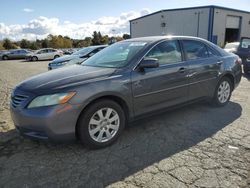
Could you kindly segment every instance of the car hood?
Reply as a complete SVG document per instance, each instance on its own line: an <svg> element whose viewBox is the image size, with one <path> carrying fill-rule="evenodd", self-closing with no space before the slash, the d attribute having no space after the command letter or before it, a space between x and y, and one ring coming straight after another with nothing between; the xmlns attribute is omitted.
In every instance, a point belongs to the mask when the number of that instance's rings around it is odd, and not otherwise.
<svg viewBox="0 0 250 188"><path fill-rule="evenodd" d="M71 60L76 58L80 58L79 57L78 55L65 55L63 56L55 59L50 63L54 64L52 63L59 63Z"/></svg>
<svg viewBox="0 0 250 188"><path fill-rule="evenodd" d="M99 80L105 79L111 75L116 69L112 68L108 68L94 67L78 65L74 65L67 67L58 69L44 73L38 75L30 78L24 81L17 86L17 89L33 93L38 93L39 95L41 91L47 92L53 92L53 90L61 89L63 88L72 87L81 84L93 82Z"/></svg>

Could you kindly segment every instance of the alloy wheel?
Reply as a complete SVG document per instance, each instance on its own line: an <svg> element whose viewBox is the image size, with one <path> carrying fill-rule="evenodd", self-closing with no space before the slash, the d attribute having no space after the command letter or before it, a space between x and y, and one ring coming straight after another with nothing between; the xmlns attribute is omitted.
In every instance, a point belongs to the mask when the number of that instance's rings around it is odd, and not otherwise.
<svg viewBox="0 0 250 188"><path fill-rule="evenodd" d="M110 141L116 134L119 129L120 123L120 118L118 114L114 109L110 108L102 108L95 112L94 114L91 118L89 122L88 128L90 137L97 142L101 143Z"/></svg>

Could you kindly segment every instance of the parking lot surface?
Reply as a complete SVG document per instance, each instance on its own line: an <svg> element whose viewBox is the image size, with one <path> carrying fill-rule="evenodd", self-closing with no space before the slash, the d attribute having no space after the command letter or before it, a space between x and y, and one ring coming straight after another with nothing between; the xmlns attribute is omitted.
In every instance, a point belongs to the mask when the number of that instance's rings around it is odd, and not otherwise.
<svg viewBox="0 0 250 188"><path fill-rule="evenodd" d="M0 187L110 187L147 187L151 188L158 187L243 187L250 187L250 79L243 77L239 87L234 91L230 103L222 108L214 108L205 103L195 104L156 115L146 119L134 122L126 129L120 139L113 145L107 148L99 150L89 150L78 143L62 144L45 143L29 140L18 135L15 130L9 114L9 102L10 94L14 86L28 77L47 71L47 62L26 62L20 61L0 61Z"/></svg>

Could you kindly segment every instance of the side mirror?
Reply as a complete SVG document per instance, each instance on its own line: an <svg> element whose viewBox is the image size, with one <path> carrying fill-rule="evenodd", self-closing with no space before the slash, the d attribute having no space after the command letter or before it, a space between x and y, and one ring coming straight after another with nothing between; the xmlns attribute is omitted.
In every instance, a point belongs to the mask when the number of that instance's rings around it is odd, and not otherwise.
<svg viewBox="0 0 250 188"><path fill-rule="evenodd" d="M146 68L155 68L159 67L159 64L158 59L154 58L144 58L139 65L139 68L143 69Z"/></svg>

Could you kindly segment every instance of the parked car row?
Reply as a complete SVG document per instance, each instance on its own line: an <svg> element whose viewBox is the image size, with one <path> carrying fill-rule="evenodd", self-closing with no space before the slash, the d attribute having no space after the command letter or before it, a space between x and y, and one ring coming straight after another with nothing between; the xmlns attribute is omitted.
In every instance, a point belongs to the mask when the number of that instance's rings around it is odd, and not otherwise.
<svg viewBox="0 0 250 188"><path fill-rule="evenodd" d="M245 74L249 74L250 70L250 38L244 37L238 42L228 43L226 44L224 49L228 52L230 52L236 54L242 59L243 69Z"/></svg>
<svg viewBox="0 0 250 188"><path fill-rule="evenodd" d="M75 64L80 64L90 57L92 56L106 47L108 46L106 45L100 45L98 46L92 46L84 48L81 49L75 52L71 55L66 55L59 58L53 60L52 62L48 64L48 70L50 70L60 68L64 66L67 66Z"/></svg>

